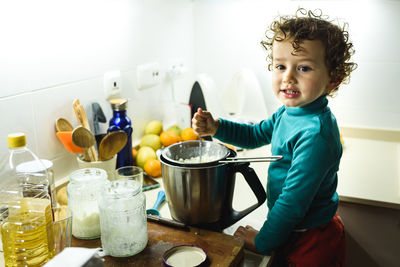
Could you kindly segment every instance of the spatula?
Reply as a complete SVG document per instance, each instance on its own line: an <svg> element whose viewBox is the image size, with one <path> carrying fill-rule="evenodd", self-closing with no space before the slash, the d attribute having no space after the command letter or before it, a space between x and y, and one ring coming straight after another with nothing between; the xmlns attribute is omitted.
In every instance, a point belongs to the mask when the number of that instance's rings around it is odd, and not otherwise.
<svg viewBox="0 0 400 267"><path fill-rule="evenodd" d="M55 134L62 143L66 149L68 151L74 153L84 153L84 151L82 148L75 145L72 140L72 131L59 131Z"/></svg>
<svg viewBox="0 0 400 267"><path fill-rule="evenodd" d="M160 213L158 209L159 205L164 202L166 197L165 194L164 190L160 190L158 193L157 198L155 203L151 209L147 209L146 212L148 214L160 216Z"/></svg>
<svg viewBox="0 0 400 267"><path fill-rule="evenodd" d="M99 103L95 102L91 102L91 112L92 117L91 121L93 126L93 130L96 140L96 145L98 149L100 144L100 143L103 138L104 138L105 134L104 132L101 132L100 125L98 124L102 123L106 123L108 121L107 120L101 107Z"/></svg>
<svg viewBox="0 0 400 267"><path fill-rule="evenodd" d="M100 121L102 123L106 123L107 121L107 120L101 107L99 103L95 102L92 102L91 105L92 110L93 128L94 134L95 136L101 134L99 125Z"/></svg>

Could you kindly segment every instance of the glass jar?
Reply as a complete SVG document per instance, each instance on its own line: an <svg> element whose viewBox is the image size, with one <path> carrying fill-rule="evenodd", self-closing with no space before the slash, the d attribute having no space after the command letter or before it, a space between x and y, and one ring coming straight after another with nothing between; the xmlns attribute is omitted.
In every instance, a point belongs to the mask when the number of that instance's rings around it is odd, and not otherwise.
<svg viewBox="0 0 400 267"><path fill-rule="evenodd" d="M134 255L140 252L146 247L148 240L145 196L141 190L141 184L132 180L125 179L113 181L104 187L99 202L101 230L101 240L103 249L106 254L116 257L125 257Z"/></svg>
<svg viewBox="0 0 400 267"><path fill-rule="evenodd" d="M67 187L68 204L72 214L72 235L77 238L82 239L92 239L100 237L101 233L100 228L100 224L98 204L98 198L101 193L101 188L108 183L106 171L96 168L84 168L72 172L69 176L70 181Z"/></svg>

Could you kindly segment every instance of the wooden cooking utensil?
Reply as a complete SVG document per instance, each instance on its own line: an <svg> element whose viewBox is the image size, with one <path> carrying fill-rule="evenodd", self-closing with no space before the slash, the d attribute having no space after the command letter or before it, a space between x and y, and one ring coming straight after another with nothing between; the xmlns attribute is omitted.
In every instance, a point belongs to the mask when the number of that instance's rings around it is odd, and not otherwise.
<svg viewBox="0 0 400 267"><path fill-rule="evenodd" d="M69 121L67 119L63 118L57 118L55 123L57 132L71 132L73 131L73 127Z"/></svg>
<svg viewBox="0 0 400 267"><path fill-rule="evenodd" d="M76 145L84 149L84 154L86 162L87 161L95 161L94 159L89 152L89 148L93 146L95 143L95 138L93 134L89 130L82 126L79 126L73 130L72 135L72 139L75 145Z"/></svg>
<svg viewBox="0 0 400 267"><path fill-rule="evenodd" d="M100 143L99 148L99 157L100 161L110 160L113 156L123 149L127 142L127 136L125 132L123 131L112 131L114 132L109 132L102 140Z"/></svg>
<svg viewBox="0 0 400 267"><path fill-rule="evenodd" d="M79 99L75 99L73 102L73 108L75 112L77 119L80 125L84 127L90 131L90 127L84 108L80 103ZM97 153L95 148L93 144L88 150L88 152L93 160L93 161L97 161L98 159Z"/></svg>
<svg viewBox="0 0 400 267"><path fill-rule="evenodd" d="M80 147L75 145L72 140L72 131L60 131L56 133L56 135L58 138L63 144L67 151L74 153L84 153L84 150Z"/></svg>

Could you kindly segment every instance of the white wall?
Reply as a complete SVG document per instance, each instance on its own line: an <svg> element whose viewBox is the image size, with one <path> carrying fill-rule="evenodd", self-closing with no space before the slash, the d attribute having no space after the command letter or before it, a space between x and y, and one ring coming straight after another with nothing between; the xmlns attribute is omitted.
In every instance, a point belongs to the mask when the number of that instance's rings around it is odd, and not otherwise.
<svg viewBox="0 0 400 267"><path fill-rule="evenodd" d="M397 78L400 73L400 54L396 52L400 42L398 37L400 1L379 0L372 1L296 1L235 0L84 0L16 0L0 2L0 111L2 115L0 131L0 169L5 165L8 155L6 137L8 133L20 131L27 134L29 146L40 156L54 161L57 176L62 176L75 166L74 155L67 152L55 136L54 124L56 117L65 117L77 126L71 103L76 97L86 106L95 101L99 102L109 119L112 111L105 100L102 85L104 72L119 69L122 74L122 96L129 98L128 112L133 121L135 142L141 136L145 122L151 119L161 119L170 124L174 117L174 106L166 103L171 102L171 83L164 73L175 59L183 58L189 72L181 79L174 82L178 102L187 102L194 75L204 72L212 76L221 90L227 85L234 72L242 67L250 68L255 72L261 84L266 104L271 114L279 104L270 90L270 74L266 68L266 54L259 44L266 28L277 13L292 14L298 6L322 8L330 16L343 18L350 23L351 34L356 50L355 60L360 65L353 75L350 85L343 87L338 96L331 101L331 106L341 125L356 125L375 128L391 128L400 129L400 106L397 102ZM136 66L155 61L160 63L162 74L162 84L144 91L138 91L136 84Z"/></svg>
<svg viewBox="0 0 400 267"><path fill-rule="evenodd" d="M78 124L73 111L72 102L77 97L87 108L93 100L99 102L108 119L111 115L111 109L105 98L103 91L103 72L119 69L122 74L122 97L129 97L128 112L133 122L135 142L143 132L143 124L150 119L160 119L171 122L171 117L165 111L174 109L164 103L171 102L171 82L165 77L165 71L176 58L182 58L187 66L188 72L185 77L175 82L176 90L184 91L190 84L191 71L193 67L193 47L192 2L185 0L67 0L14 0L16 1L0 1L0 111L2 115L0 131L0 168L2 169L8 157L6 135L12 132L23 132L27 134L28 145L39 157L54 160L56 176L63 176L75 166L74 155L66 151L55 135L55 120L59 117L64 117L71 121L74 126ZM151 62L159 62L162 73L161 85L139 92L136 86L136 66ZM178 93L177 101L182 101L189 96Z"/></svg>
<svg viewBox="0 0 400 267"><path fill-rule="evenodd" d="M276 1L254 0L223 0L217 1L204 0L195 2L194 14L195 38L195 62L196 72L206 72L213 77L221 91L225 90L234 72L243 67L251 68L255 73L260 81L266 103L270 113L274 112L279 105L272 93L270 83L270 74L267 69L266 54L260 44L267 27L278 14L293 14L299 6L311 9L319 8L332 19L336 18L349 22L350 36L353 42L356 52L354 59L358 64L358 68L352 75L350 84L339 88L338 96L330 100L330 105L337 118L340 125L379 128L400 129L400 110L397 81L400 74L400 54L398 50L400 43L399 31L400 25L400 1L380 0L358 1L345 0L319 1Z"/></svg>

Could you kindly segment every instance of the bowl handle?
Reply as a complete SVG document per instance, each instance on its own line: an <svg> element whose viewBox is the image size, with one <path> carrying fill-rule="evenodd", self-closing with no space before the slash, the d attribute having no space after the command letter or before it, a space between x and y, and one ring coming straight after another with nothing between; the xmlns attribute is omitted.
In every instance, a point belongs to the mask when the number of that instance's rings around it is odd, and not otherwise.
<svg viewBox="0 0 400 267"><path fill-rule="evenodd" d="M239 164L232 164L234 174L239 171L244 177L257 199L257 203L256 203L249 207L241 211L235 211L232 206L232 202L233 201L228 201L229 205L227 208L225 216L223 216L222 229L223 229L232 225L241 219L260 206L265 202L266 198L266 193L263 186L253 168L249 167L250 163L243 163ZM232 191L229 196L230 200L234 199L233 198L234 187L232 187Z"/></svg>

